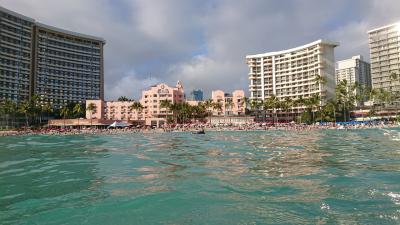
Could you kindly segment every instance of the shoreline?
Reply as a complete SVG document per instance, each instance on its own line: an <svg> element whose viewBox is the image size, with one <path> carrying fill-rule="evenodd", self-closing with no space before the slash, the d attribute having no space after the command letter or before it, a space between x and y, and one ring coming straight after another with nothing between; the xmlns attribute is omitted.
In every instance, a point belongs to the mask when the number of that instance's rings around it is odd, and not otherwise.
<svg viewBox="0 0 400 225"><path fill-rule="evenodd" d="M366 125L352 125L344 126L322 125L292 125L264 126L260 125L254 126L237 127L233 126L223 127L211 127L203 126L193 127L171 128L143 129L128 129L124 128L120 129L53 129L28 130L16 131L15 130L9 131L0 131L0 137L19 136L28 136L43 135L58 136L81 135L99 135L128 134L132 134L136 133L147 134L174 133L193 133L203 129L206 133L209 132L241 132L264 131L283 131L296 132L320 130L351 130L389 128L396 128L400 127L400 124L388 124Z"/></svg>

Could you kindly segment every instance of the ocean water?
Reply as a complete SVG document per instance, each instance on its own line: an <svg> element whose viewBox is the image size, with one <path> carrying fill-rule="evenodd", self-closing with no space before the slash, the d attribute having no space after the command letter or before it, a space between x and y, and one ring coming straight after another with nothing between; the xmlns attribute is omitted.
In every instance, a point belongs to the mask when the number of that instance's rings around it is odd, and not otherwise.
<svg viewBox="0 0 400 225"><path fill-rule="evenodd" d="M227 132L209 132L204 135L184 133L65 136L0 137L0 224L215 224L400 224L400 129L369 129L365 130L330 130L297 132L281 131Z"/></svg>

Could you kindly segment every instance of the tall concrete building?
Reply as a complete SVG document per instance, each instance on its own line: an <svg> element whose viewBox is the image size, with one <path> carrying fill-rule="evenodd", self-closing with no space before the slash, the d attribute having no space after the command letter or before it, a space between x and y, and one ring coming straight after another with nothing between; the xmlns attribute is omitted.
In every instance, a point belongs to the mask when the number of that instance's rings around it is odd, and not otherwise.
<svg viewBox="0 0 400 225"><path fill-rule="evenodd" d="M295 100L301 97L305 99L310 97L314 94L319 94L321 98L321 103L324 104L326 100L334 96L335 80L335 71L334 48L340 44L331 41L319 40L305 45L290 49L276 52L271 52L246 56L247 63L249 68L249 75L250 83L249 87L250 95L250 100L260 100L264 101L272 95L275 95L279 100L283 100L287 97ZM318 82L318 77L322 77L325 82Z"/></svg>
<svg viewBox="0 0 400 225"><path fill-rule="evenodd" d="M78 102L82 103L87 99L104 99L104 70L103 66L104 62L103 48L105 43L104 39L88 35L73 32L50 26L37 22L33 19L0 7L1 39L0 46L2 51L0 57L1 66L0 71L0 99L9 98L19 102L35 94L39 95L44 102L50 102L56 107L60 107L71 102Z"/></svg>
<svg viewBox="0 0 400 225"><path fill-rule="evenodd" d="M34 20L1 7L0 8L0 77L0 99L7 98L16 101L22 101L29 98L31 86L32 69L32 56L33 34Z"/></svg>
<svg viewBox="0 0 400 225"><path fill-rule="evenodd" d="M400 81L394 81L391 77L391 73L399 74L400 64L400 23L396 23L368 31L369 38L370 56L371 67L372 87L377 89L381 88L385 89L394 93L400 93Z"/></svg>
<svg viewBox="0 0 400 225"><path fill-rule="evenodd" d="M362 56L360 54L349 59L338 61L336 64L336 83L339 83L340 81L347 80L348 84L352 86L356 82L367 87L371 87L371 78L370 65L369 63L364 61Z"/></svg>

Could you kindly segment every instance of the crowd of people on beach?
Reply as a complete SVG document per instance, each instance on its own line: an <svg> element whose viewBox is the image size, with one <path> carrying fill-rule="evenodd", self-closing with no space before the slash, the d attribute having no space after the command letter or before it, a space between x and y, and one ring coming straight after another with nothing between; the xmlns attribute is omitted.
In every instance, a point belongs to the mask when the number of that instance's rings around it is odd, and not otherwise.
<svg viewBox="0 0 400 225"><path fill-rule="evenodd" d="M213 125L206 123L180 124L172 125L166 125L160 128L156 128L148 126L138 127L111 128L105 129L93 128L89 127L83 128L53 128L31 129L23 129L7 131L0 131L0 136L32 135L75 135L86 134L90 135L97 134L110 134L133 133L151 133L174 132L181 132L204 133L210 131L251 131L274 130L306 131L322 129L337 129L341 130L356 129L379 128L390 128L399 126L398 122L390 121L373 121L371 122L340 122L336 123L332 122L326 123L316 123L311 125L292 123L278 123L272 124L262 123L236 124L219 124Z"/></svg>

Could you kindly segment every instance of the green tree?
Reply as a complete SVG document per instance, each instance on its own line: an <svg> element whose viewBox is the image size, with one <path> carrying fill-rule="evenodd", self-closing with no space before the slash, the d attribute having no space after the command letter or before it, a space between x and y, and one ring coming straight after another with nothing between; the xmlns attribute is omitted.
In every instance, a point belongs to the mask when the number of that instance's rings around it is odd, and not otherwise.
<svg viewBox="0 0 400 225"><path fill-rule="evenodd" d="M207 99L209 100L206 100L203 104L205 108L209 115L210 117L212 113L213 101L212 99Z"/></svg>
<svg viewBox="0 0 400 225"><path fill-rule="evenodd" d="M90 117L90 123L92 127L92 123L93 113L96 109L97 108L96 104L92 103L89 103L87 106L86 110L89 111Z"/></svg>
<svg viewBox="0 0 400 225"><path fill-rule="evenodd" d="M2 110L2 114L3 114L3 112L6 117L6 129L9 129L9 126L10 116L14 118L15 118L15 114L16 114L18 110L17 108L17 104L13 101L9 99L5 99L2 103L1 106Z"/></svg>
<svg viewBox="0 0 400 225"><path fill-rule="evenodd" d="M60 116L63 118L64 126L65 127L66 122L66 118L70 116L70 109L68 107L64 106L65 107L61 108L60 112Z"/></svg>
<svg viewBox="0 0 400 225"><path fill-rule="evenodd" d="M234 105L233 100L230 98L228 98L225 103L225 110L228 111L228 114L232 113Z"/></svg>
<svg viewBox="0 0 400 225"><path fill-rule="evenodd" d="M76 103L76 104L73 109L73 113L78 116L78 127L80 127L80 122L79 124L80 120L80 116L83 112L83 111L82 107L80 103Z"/></svg>
<svg viewBox="0 0 400 225"><path fill-rule="evenodd" d="M324 121L331 122L335 122L336 124L336 114L337 102L333 99L329 99L326 104L322 107L321 118Z"/></svg>
<svg viewBox="0 0 400 225"><path fill-rule="evenodd" d="M144 108L142 104L140 102L136 102L136 101L132 103L128 108L132 113L133 110L137 110L138 112L142 112L143 108Z"/></svg>
<svg viewBox="0 0 400 225"><path fill-rule="evenodd" d="M346 79L338 83L335 89L335 93L338 104L341 105L343 114L343 121L345 121L346 122L349 115L350 110L353 108L355 100L354 91L354 86L349 85Z"/></svg>
<svg viewBox="0 0 400 225"><path fill-rule="evenodd" d="M120 96L118 99L118 101L124 101L122 102L126 101L130 101L130 99L129 99L125 96Z"/></svg>
<svg viewBox="0 0 400 225"><path fill-rule="evenodd" d="M317 86L319 87L321 83L321 88L318 89L323 90L323 87L327 82L326 78L318 74L316 75L314 80Z"/></svg>
<svg viewBox="0 0 400 225"><path fill-rule="evenodd" d="M240 102L240 106L242 106L246 109L249 103L249 98L248 98L244 96L241 100Z"/></svg>
<svg viewBox="0 0 400 225"><path fill-rule="evenodd" d="M267 98L264 102L263 107L265 111L270 110L272 110L272 115L274 125L277 119L277 108L281 107L280 106L280 103L277 97L273 94Z"/></svg>
<svg viewBox="0 0 400 225"><path fill-rule="evenodd" d="M294 103L292 99L288 97L285 97L284 101L281 104L283 112L284 110L286 114L286 122L289 122L289 109L291 109L292 108Z"/></svg>
<svg viewBox="0 0 400 225"><path fill-rule="evenodd" d="M26 121L25 128L27 128L29 127L29 116L30 116L32 112L32 108L31 103L29 100L26 100L21 103L20 102L19 109L18 111L23 114L24 114L25 118L25 123Z"/></svg>
<svg viewBox="0 0 400 225"><path fill-rule="evenodd" d="M164 108L168 110L170 110L171 106L172 106L172 102L169 100L161 100L160 103L160 108Z"/></svg>
<svg viewBox="0 0 400 225"><path fill-rule="evenodd" d="M49 118L49 114L53 112L53 105L49 102L46 103L41 106L42 107L41 111L44 113L46 113L47 121Z"/></svg>

